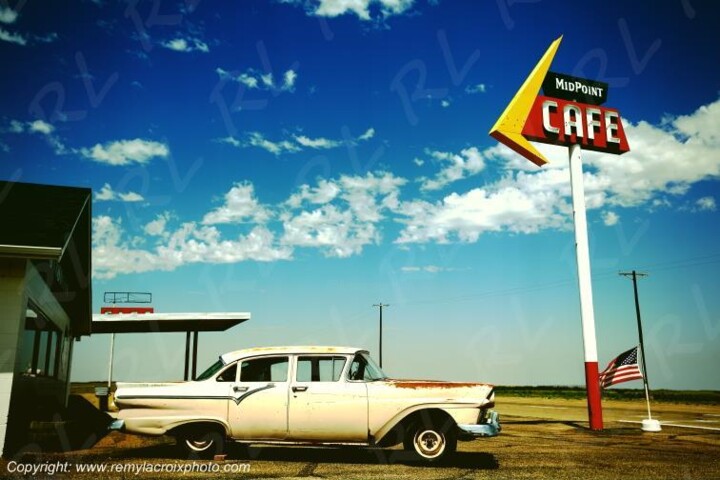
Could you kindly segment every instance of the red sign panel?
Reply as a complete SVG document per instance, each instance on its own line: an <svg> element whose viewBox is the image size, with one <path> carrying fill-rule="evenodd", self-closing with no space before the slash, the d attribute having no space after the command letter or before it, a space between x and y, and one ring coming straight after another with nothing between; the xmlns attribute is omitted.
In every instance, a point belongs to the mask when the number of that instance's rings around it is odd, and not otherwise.
<svg viewBox="0 0 720 480"><path fill-rule="evenodd" d="M137 313L141 314L146 313L154 313L154 307L140 307L132 306L130 307L101 307L100 312L102 314L120 314Z"/></svg>
<svg viewBox="0 0 720 480"><path fill-rule="evenodd" d="M630 150L620 117L619 112L615 109L569 101L540 95L535 100L523 128L522 135L530 140L546 143L567 146L574 144L580 144L583 149L593 150L617 154L621 154Z"/></svg>

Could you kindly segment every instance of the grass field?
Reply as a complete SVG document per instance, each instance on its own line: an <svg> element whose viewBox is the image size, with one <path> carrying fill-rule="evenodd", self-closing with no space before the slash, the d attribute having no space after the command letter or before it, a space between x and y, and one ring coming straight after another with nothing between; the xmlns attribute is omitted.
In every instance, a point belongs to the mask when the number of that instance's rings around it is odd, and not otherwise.
<svg viewBox="0 0 720 480"><path fill-rule="evenodd" d="M557 399L582 399L587 397L585 387L551 386L496 386L496 395L506 397L523 397ZM661 389L651 391L651 400L657 402L720 405L720 391L708 390L671 390ZM644 399L644 390L638 389L613 389L602 391L603 400L633 400Z"/></svg>

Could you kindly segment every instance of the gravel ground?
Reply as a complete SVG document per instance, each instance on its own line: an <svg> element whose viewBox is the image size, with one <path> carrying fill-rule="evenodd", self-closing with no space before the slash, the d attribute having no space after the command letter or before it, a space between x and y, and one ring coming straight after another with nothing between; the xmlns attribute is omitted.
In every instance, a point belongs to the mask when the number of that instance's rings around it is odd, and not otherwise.
<svg viewBox="0 0 720 480"><path fill-rule="evenodd" d="M106 436L89 449L63 453L27 452L21 458L0 460L0 476L19 478L23 475L9 473L20 465L47 469L34 474L34 478L249 478L398 479L588 479L720 479L720 406L706 405L702 406L669 404L654 406L654 414L663 422L718 429L712 430L664 426L661 433L643 433L636 422L646 416L643 402L608 402L604 403L605 431L593 433L587 429L585 405L583 401L547 399L498 398L498 404L504 431L497 438L460 443L457 455L442 465L426 466L410 461L400 449L384 450L345 448L272 447L231 448L225 461L194 462L180 459L171 439L137 437L114 432ZM196 469L187 473L137 472L138 468L165 468ZM78 473L81 464L105 465L106 473ZM50 475L51 465L67 465L64 473L62 468ZM112 467L125 473L109 473Z"/></svg>

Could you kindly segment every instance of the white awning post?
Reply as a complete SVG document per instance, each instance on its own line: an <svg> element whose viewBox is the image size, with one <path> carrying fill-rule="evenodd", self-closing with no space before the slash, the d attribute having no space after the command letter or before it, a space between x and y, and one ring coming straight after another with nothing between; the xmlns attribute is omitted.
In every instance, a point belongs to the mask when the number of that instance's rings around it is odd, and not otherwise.
<svg viewBox="0 0 720 480"><path fill-rule="evenodd" d="M111 333L110 346L109 363L108 368L108 394L111 387L112 380L113 366L114 349L115 337L115 333Z"/></svg>

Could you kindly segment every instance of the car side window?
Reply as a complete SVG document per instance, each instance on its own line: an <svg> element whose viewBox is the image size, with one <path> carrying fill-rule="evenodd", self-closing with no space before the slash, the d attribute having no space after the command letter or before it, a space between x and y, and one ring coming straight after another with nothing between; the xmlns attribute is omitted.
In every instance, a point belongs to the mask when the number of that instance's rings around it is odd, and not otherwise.
<svg viewBox="0 0 720 480"><path fill-rule="evenodd" d="M334 357L330 356L299 356L297 364L296 381L301 382L335 382L339 380L346 362L346 358L338 356Z"/></svg>
<svg viewBox="0 0 720 480"><path fill-rule="evenodd" d="M286 382L288 371L288 357L263 357L244 361L241 364L239 382Z"/></svg>
<svg viewBox="0 0 720 480"><path fill-rule="evenodd" d="M216 381L221 382L235 382L236 378L237 370L237 363L235 363L227 368L216 377Z"/></svg>

